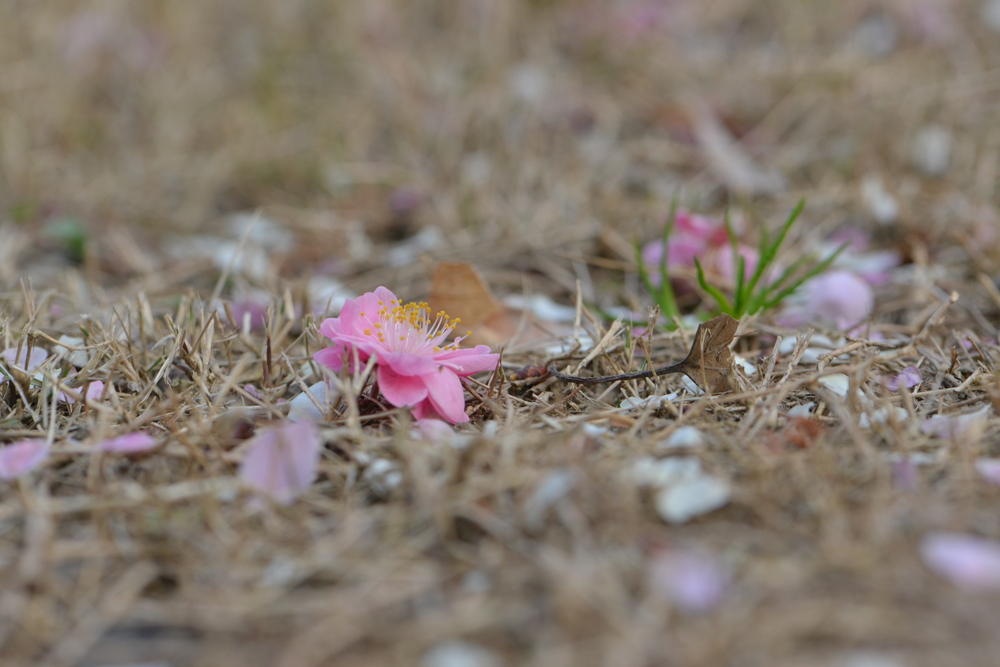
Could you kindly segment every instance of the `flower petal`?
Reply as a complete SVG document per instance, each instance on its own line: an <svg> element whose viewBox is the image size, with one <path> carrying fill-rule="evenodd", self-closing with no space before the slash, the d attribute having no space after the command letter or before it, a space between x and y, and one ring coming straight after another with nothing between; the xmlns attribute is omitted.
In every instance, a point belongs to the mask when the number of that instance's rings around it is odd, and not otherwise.
<svg viewBox="0 0 1000 667"><path fill-rule="evenodd" d="M393 405L397 407L408 406L413 406L426 398L428 394L428 388L425 383L425 378L431 376L418 376L400 375L387 366L379 364L377 368L377 376L379 387L384 397Z"/></svg>
<svg viewBox="0 0 1000 667"><path fill-rule="evenodd" d="M244 459L241 465L239 476L245 483L270 496L280 504L290 504L311 485L316 476L322 444L318 431L311 422L285 423L263 432L251 439Z"/></svg>
<svg viewBox="0 0 1000 667"><path fill-rule="evenodd" d="M158 444L156 439L151 435L147 433L139 431L106 440L98 444L97 448L105 452L128 453L141 452L149 450L153 448Z"/></svg>
<svg viewBox="0 0 1000 667"><path fill-rule="evenodd" d="M452 423L460 423L470 421L465 412L465 401L463 387L459 378L454 372L447 368L442 368L438 372L422 376L428 390L428 397L435 411L445 420Z"/></svg>
<svg viewBox="0 0 1000 667"><path fill-rule="evenodd" d="M0 448L0 479L5 480L13 479L23 475L37 467L47 458L49 450L47 444L44 440L25 440Z"/></svg>
<svg viewBox="0 0 1000 667"><path fill-rule="evenodd" d="M432 357L408 352L400 352L378 351L378 364L388 366L394 372L400 375L410 376L423 375L436 372L440 365Z"/></svg>
<svg viewBox="0 0 1000 667"><path fill-rule="evenodd" d="M927 567L959 588L972 591L1000 590L1000 542L971 535L947 532L936 532L925 535L920 546L921 557Z"/></svg>
<svg viewBox="0 0 1000 667"><path fill-rule="evenodd" d="M474 348L466 349L448 350L434 355L435 360L453 371L460 376L465 376L484 371L495 369L499 359L499 354L490 353L490 348L485 345L478 345Z"/></svg>

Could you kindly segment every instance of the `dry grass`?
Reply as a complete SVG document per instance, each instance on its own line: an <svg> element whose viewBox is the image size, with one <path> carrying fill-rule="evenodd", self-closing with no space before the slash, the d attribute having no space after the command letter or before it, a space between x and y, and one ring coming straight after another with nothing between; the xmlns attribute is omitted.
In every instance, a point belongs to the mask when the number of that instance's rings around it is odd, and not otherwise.
<svg viewBox="0 0 1000 667"><path fill-rule="evenodd" d="M4 346L53 346L60 335L82 336L92 359L77 377L108 382L107 400L52 409L52 373L39 385L24 377L0 387L0 440L51 437L54 452L42 471L0 487L0 662L12 665L409 665L442 641L461 637L493 650L510 665L862 665L862 651L905 665L996 665L1000 598L957 591L927 571L916 554L919 537L935 527L1000 537L999 491L975 475L974 458L1000 454L997 419L951 442L922 435L917 417L971 411L1000 399L994 372L1000 294L989 279L1000 271L995 200L1000 141L994 74L1000 51L975 2L598 1L409 0L92 3L57 1L0 4L0 321ZM307 362L322 343L306 306L309 277L334 274L359 293L384 284L408 299L425 296L433 260L474 261L498 294L541 292L569 304L578 294L602 307L646 305L625 239L653 237L678 189L688 206L717 213L729 205L755 223L776 224L801 196L809 199L799 249L843 225L863 226L906 258L908 282L881 287L871 325L895 343L864 343L820 365L780 360L753 392L733 397L682 397L659 411L620 411L620 398L653 393L653 382L580 390L547 379L478 389L467 447L433 446L409 437L406 417L361 401L361 421L338 417L325 424L320 478L296 505L257 508L234 478L247 421L266 424L319 372ZM625 471L685 423L709 436L694 456L734 488L729 506L682 525L666 525ZM729 596L711 614L684 614L649 583L648 562L667 547L716 553L733 573ZM271 247L264 269L221 274L208 258L171 250L180 238L226 237L226 216L255 209L292 235L289 247ZM769 195L734 195L695 139L687 110L708 103L759 163L783 175L788 185ZM913 135L930 122L953 133L953 157L944 177L928 178L909 162ZM861 429L862 402L825 392L815 379L843 372L878 406L900 405L909 418ZM217 285L225 301L256 288L272 303L267 329L239 331L216 308ZM113 457L92 453L94 441L141 427L161 435L165 445L147 456ZM878 225L860 195L866 174L878 174L901 205L897 222ZM875 16L896 28L896 43L880 58L858 46L857 27ZM934 452L915 489L899 488L888 454ZM776 329L766 313L736 348L764 368ZM884 392L877 377L919 363L926 380L912 396ZM388 253L428 226L443 231L441 242L390 266ZM913 17L929 6L955 19L952 37L935 42ZM618 339L588 367L595 374L631 367L631 353ZM684 333L654 336L654 357L678 360L685 350ZM666 7L659 26L635 35L625 17L644 8ZM542 353L513 345L503 355L507 369L548 361ZM571 481L564 495L539 510L537 490L555 475ZM808 400L821 403L810 426L788 426L787 409ZM81 249L51 232L57 218L72 217L86 239ZM378 458L403 473L398 486L371 472Z"/></svg>

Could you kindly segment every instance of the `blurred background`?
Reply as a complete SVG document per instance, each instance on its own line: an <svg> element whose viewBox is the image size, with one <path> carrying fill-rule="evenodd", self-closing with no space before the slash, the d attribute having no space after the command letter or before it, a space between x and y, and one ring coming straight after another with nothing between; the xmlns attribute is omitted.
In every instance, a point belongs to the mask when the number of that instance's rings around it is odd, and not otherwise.
<svg viewBox="0 0 1000 667"><path fill-rule="evenodd" d="M694 210L719 213L727 206L756 223L776 225L802 196L809 201L802 232L861 226L914 261L969 262L995 274L1000 34L1000 3L990 0L797 1L705 0L447 0L118 2L9 2L0 5L0 283L9 290L24 276L43 286L80 274L97 287L171 291L197 280L202 268L229 263L251 212L262 219L236 271L261 288L275 288L276 280L326 277L327 288L356 292L392 282L406 298L427 292L428 259L473 260L501 294L530 289L569 299L580 277L591 300L636 302L619 270L633 262L630 243L656 237L674 195Z"/></svg>

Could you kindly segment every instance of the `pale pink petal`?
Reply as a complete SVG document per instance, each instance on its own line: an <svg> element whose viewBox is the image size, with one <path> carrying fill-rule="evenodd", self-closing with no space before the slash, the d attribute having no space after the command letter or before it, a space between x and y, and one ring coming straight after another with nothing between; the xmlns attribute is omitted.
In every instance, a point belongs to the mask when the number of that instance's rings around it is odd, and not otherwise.
<svg viewBox="0 0 1000 667"><path fill-rule="evenodd" d="M485 345L478 345L474 348L466 349L448 350L434 355L434 359L439 363L451 369L459 376L467 376L480 372L494 370L499 360L499 354L489 352L490 348Z"/></svg>
<svg viewBox="0 0 1000 667"><path fill-rule="evenodd" d="M978 458L974 464L977 471L984 480L996 486L1000 486L1000 459L992 458Z"/></svg>
<svg viewBox="0 0 1000 667"><path fill-rule="evenodd" d="M441 420L433 418L423 418L415 421L413 425L416 432L420 435L422 439L434 442L451 440L455 435L454 429L447 423Z"/></svg>
<svg viewBox="0 0 1000 667"><path fill-rule="evenodd" d="M28 354L27 345L22 345L19 355L17 347L9 348L0 352L0 356L6 361L9 366L13 366L30 373L34 371L43 364L48 357L48 352L41 348L37 347L32 347L30 357ZM7 381L6 375L0 374L0 385Z"/></svg>
<svg viewBox="0 0 1000 667"><path fill-rule="evenodd" d="M918 385L922 382L922 373L920 369L914 366L911 366L904 369L898 374L892 375L887 378L885 382L885 387L891 391L897 391L902 387L912 388Z"/></svg>
<svg viewBox="0 0 1000 667"><path fill-rule="evenodd" d="M36 468L47 458L49 451L46 441L42 440L23 440L0 448L0 480L9 480L19 477Z"/></svg>
<svg viewBox="0 0 1000 667"><path fill-rule="evenodd" d="M157 441L154 437L147 433L141 431L115 437L101 442L97 445L97 449L107 452L122 453L135 453L147 451L157 446Z"/></svg>
<svg viewBox="0 0 1000 667"><path fill-rule="evenodd" d="M333 346L319 350L314 354L313 359L318 363L339 372L343 369L343 361L345 356L350 359L343 345L338 343Z"/></svg>
<svg viewBox="0 0 1000 667"><path fill-rule="evenodd" d="M407 376L423 375L437 371L438 365L431 356L407 352L397 352L379 351L378 356L378 363L389 367L394 373Z"/></svg>
<svg viewBox="0 0 1000 667"><path fill-rule="evenodd" d="M459 377L449 369L443 368L438 372L422 377L429 392L428 397L434 409L442 418L451 423L460 423L470 421L465 412L465 402L463 386Z"/></svg>
<svg viewBox="0 0 1000 667"><path fill-rule="evenodd" d="M971 591L993 591L1000 590L1000 542L971 535L947 532L934 532L925 536L921 542L920 551L923 561L928 568L957 587Z"/></svg>
<svg viewBox="0 0 1000 667"><path fill-rule="evenodd" d="M233 317L233 321L237 327L242 327L245 319L249 318L249 327L254 330L263 328L266 322L267 308L268 304L265 302L247 299L228 302L229 310Z"/></svg>
<svg viewBox="0 0 1000 667"><path fill-rule="evenodd" d="M683 209L679 209L675 212L673 234L683 234L709 242L722 230L724 235L724 225L719 221L707 216L692 213Z"/></svg>
<svg viewBox="0 0 1000 667"><path fill-rule="evenodd" d="M404 376L396 373L386 366L378 365L377 370L377 378L380 390L384 397L393 405L398 407L415 405L426 398L428 394L428 388L425 383L424 378L429 376Z"/></svg>
<svg viewBox="0 0 1000 667"><path fill-rule="evenodd" d="M261 432L249 441L246 455L240 467L239 477L242 481L269 496L278 504L289 505L311 485L316 476L322 445L322 441L317 430L310 421L295 423L286 422Z"/></svg>
<svg viewBox="0 0 1000 667"><path fill-rule="evenodd" d="M812 278L803 285L798 296L789 305L779 321L782 325L793 326L810 323L820 323L834 326L843 330L849 329L866 319L874 305L874 295L868 283L855 274L845 271L832 271Z"/></svg>
<svg viewBox="0 0 1000 667"><path fill-rule="evenodd" d="M737 264L731 245L727 244L717 247L707 253L702 263L706 270L713 272L730 283L735 283ZM759 258L757 250L740 242L737 247L738 257L744 258L744 278L748 279L756 271Z"/></svg>
<svg viewBox="0 0 1000 667"><path fill-rule="evenodd" d="M985 424L989 408L987 407L974 412L958 415L935 415L926 420L921 426L921 432L936 437L944 439L961 437L969 430L975 428L982 428Z"/></svg>
<svg viewBox="0 0 1000 667"><path fill-rule="evenodd" d="M649 582L653 591L661 595L682 610L691 613L704 613L716 607L725 599L729 583L729 575L720 561L712 555L699 552L667 550L656 555L649 562L648 570Z"/></svg>
<svg viewBox="0 0 1000 667"><path fill-rule="evenodd" d="M411 408L411 412L413 417L418 421L429 419L439 419L440 415L436 412L429 398L421 401Z"/></svg>

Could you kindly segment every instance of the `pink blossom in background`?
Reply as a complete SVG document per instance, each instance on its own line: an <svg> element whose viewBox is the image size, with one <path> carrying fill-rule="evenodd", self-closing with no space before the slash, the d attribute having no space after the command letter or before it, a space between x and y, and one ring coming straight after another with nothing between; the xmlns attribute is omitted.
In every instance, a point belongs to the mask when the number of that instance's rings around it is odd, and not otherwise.
<svg viewBox="0 0 1000 667"><path fill-rule="evenodd" d="M0 480L10 480L21 476L36 468L48 457L49 449L45 440L23 440L0 448Z"/></svg>
<svg viewBox="0 0 1000 667"><path fill-rule="evenodd" d="M725 599L729 585L729 576L727 570L717 558L709 554L685 550L666 550L655 555L649 560L648 571L649 582L653 591L663 596L683 611L690 613L704 613L716 607Z"/></svg>
<svg viewBox="0 0 1000 667"><path fill-rule="evenodd" d="M978 458L974 465L976 470L984 480L996 486L1000 486L1000 459L992 458Z"/></svg>
<svg viewBox="0 0 1000 667"><path fill-rule="evenodd" d="M337 371L342 370L344 358L352 360L356 354L363 365L373 356L377 359L376 373L379 388L388 402L397 407L410 406L416 418L439 417L451 423L466 422L464 391L460 378L496 368L499 357L484 344L466 350L458 347L461 337L456 337L451 344L444 344L458 322L441 313L432 318L425 303L402 304L387 288L380 287L374 291L346 301L338 317L325 320L319 330L335 344L314 354L315 361Z"/></svg>
<svg viewBox="0 0 1000 667"><path fill-rule="evenodd" d="M888 390L893 392L898 391L901 387L912 388L918 385L922 382L922 373L920 369L914 366L905 367L900 373L888 376L885 380L885 385Z"/></svg>
<svg viewBox="0 0 1000 667"><path fill-rule="evenodd" d="M154 437L147 433L140 431L116 437L101 442L96 446L100 451L119 453L135 453L147 451L157 446L157 441Z"/></svg>
<svg viewBox="0 0 1000 667"><path fill-rule="evenodd" d="M735 278L735 267L732 250L724 223L705 216L694 214L679 208L675 213L674 225L667 240L667 268L676 267L693 268L697 257L705 270L731 281ZM663 241L658 239L644 245L642 259L648 270L651 282L657 286L660 280L658 268L663 257ZM759 260L757 250L740 242L737 253L745 259L745 273L752 276Z"/></svg>
<svg viewBox="0 0 1000 667"><path fill-rule="evenodd" d="M318 431L312 421L295 422L284 422L261 432L248 441L246 455L240 467L239 476L242 481L282 505L289 505L311 485L316 476L323 443Z"/></svg>
<svg viewBox="0 0 1000 667"><path fill-rule="evenodd" d="M920 543L920 552L924 563L931 571L945 579L958 588L975 592L1000 590L1000 542L976 536L949 532L933 532L926 535Z"/></svg>
<svg viewBox="0 0 1000 667"><path fill-rule="evenodd" d="M101 400L105 387L104 383L98 380L90 382L86 387L85 398L91 400ZM76 404L77 400L67 393L60 391L57 394L57 401L72 404ZM78 394L84 387L73 388Z"/></svg>
<svg viewBox="0 0 1000 667"><path fill-rule="evenodd" d="M0 352L0 356L5 360L8 365L16 367L28 373L32 373L42 365L49 356L47 351L38 347L32 347L29 357L26 343L20 347L20 354L17 346L6 349ZM7 376L0 374L0 385L7 381Z"/></svg>
<svg viewBox="0 0 1000 667"><path fill-rule="evenodd" d="M856 274L840 270L823 273L804 283L797 293L790 298L785 311L777 320L784 326L796 327L808 324L822 324L844 330L849 329L865 320L874 306L874 294L868 283Z"/></svg>
<svg viewBox="0 0 1000 667"><path fill-rule="evenodd" d="M233 318L233 322L237 327L242 328L244 323L248 321L250 330L262 329L265 325L268 305L267 301L259 299L246 298L227 302Z"/></svg>

